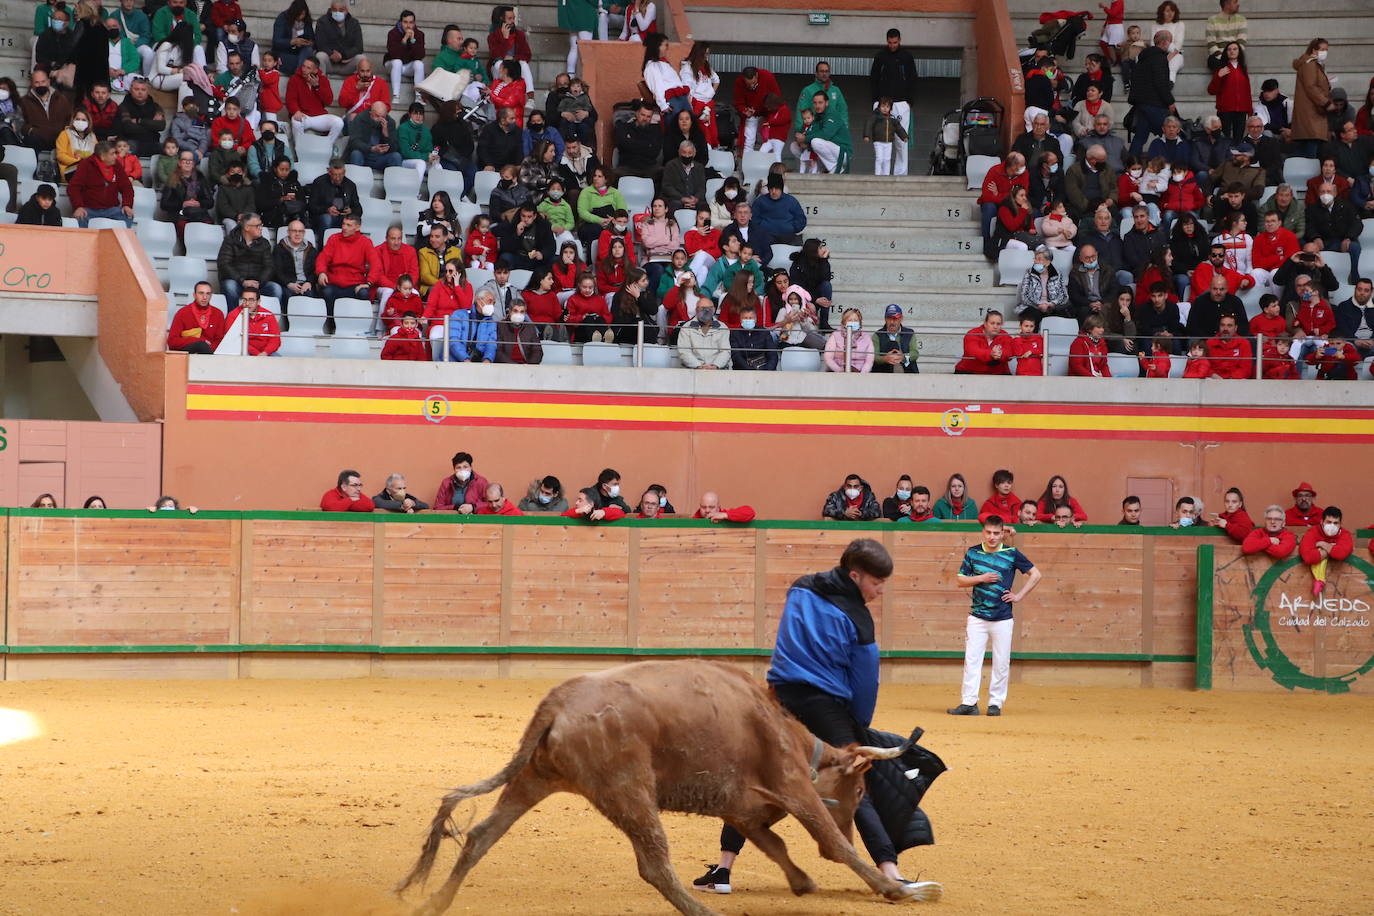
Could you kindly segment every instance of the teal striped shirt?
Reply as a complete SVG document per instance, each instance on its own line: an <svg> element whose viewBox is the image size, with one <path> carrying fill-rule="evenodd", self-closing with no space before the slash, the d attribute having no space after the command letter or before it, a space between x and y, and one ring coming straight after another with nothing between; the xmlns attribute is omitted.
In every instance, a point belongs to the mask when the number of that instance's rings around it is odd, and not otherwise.
<svg viewBox="0 0 1374 916"><path fill-rule="evenodd" d="M1003 595L1011 590L1016 572L1028 573L1034 566L1028 558L1014 547L1003 545L995 552L988 552L981 543L967 549L959 571L959 575L976 576L991 572L995 573L1000 577L995 583L979 583L972 588L972 616L989 621L1011 620L1013 605L1003 600Z"/></svg>

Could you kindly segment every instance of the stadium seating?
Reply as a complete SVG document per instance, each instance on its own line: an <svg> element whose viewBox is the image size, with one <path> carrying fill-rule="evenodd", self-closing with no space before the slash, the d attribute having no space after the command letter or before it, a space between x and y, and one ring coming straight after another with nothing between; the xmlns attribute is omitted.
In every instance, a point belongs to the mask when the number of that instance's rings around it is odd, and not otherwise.
<svg viewBox="0 0 1374 916"><path fill-rule="evenodd" d="M652 200L655 195L654 185L651 179L625 176L619 180L617 187L625 200L627 211L632 214L647 211Z"/></svg>
<svg viewBox="0 0 1374 916"><path fill-rule="evenodd" d="M219 224L187 223L183 232L186 254L191 257L196 257L206 261L216 260L224 239L224 230Z"/></svg>
<svg viewBox="0 0 1374 916"><path fill-rule="evenodd" d="M821 355L819 351L798 347L788 347L781 350L778 369L782 371L811 372L819 371L821 367Z"/></svg>
<svg viewBox="0 0 1374 916"><path fill-rule="evenodd" d="M421 179L419 173L411 168L400 166L398 167L388 167L383 174L384 198L392 202L412 200L417 200L421 189Z"/></svg>

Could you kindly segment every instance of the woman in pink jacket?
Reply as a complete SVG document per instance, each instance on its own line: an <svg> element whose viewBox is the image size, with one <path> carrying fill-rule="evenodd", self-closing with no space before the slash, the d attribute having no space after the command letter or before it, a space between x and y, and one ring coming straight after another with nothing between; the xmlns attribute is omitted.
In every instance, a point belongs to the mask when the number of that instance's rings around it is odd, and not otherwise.
<svg viewBox="0 0 1374 916"><path fill-rule="evenodd" d="M833 372L870 372L874 359L874 349L871 335L862 332L862 317L859 310L850 308L844 311L840 328L832 332L826 344L823 359L826 370Z"/></svg>
<svg viewBox="0 0 1374 916"><path fill-rule="evenodd" d="M651 290L657 290L664 271L669 267L673 253L682 247L682 233L674 215L668 212L666 200L662 196L652 199L649 216L638 222L635 228L639 243L644 252L644 267L649 277Z"/></svg>

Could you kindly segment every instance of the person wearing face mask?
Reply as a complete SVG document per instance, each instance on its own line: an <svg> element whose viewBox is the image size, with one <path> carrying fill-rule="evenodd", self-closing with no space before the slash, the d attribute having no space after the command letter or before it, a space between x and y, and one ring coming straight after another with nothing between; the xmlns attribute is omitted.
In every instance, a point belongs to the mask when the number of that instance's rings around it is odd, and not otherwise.
<svg viewBox="0 0 1374 916"><path fill-rule="evenodd" d="M860 310L851 308L844 311L840 327L832 332L827 341L823 356L824 367L831 372L869 373L874 362L874 348L872 335L862 333L862 323Z"/></svg>
<svg viewBox="0 0 1374 916"><path fill-rule="evenodd" d="M538 365L542 360L542 345L537 324L530 322L526 307L522 302L512 306L504 319L497 324L497 341L496 362L523 365Z"/></svg>
<svg viewBox="0 0 1374 916"><path fill-rule="evenodd" d="M363 54L364 45L361 24L349 13L348 0L332 0L328 11L316 21L314 31L315 57L322 72L337 76L351 74L356 71Z"/></svg>
<svg viewBox="0 0 1374 916"><path fill-rule="evenodd" d="M51 71L60 84L70 86L74 73L74 56L76 49L76 35L72 25L71 12L64 6L51 8L48 25L38 36L34 48L34 64Z"/></svg>
<svg viewBox="0 0 1374 916"><path fill-rule="evenodd" d="M138 50L133 42L126 36L115 18L109 17L104 23L107 39L107 77L110 87L116 91L125 92L131 86L133 79L141 75L142 61Z"/></svg>
<svg viewBox="0 0 1374 916"><path fill-rule="evenodd" d="M1326 73L1325 64L1329 45L1325 39L1317 38L1311 41L1302 55L1295 59L1292 65L1297 74L1293 101L1292 124L1290 138L1298 147L1299 155L1310 158L1316 158L1321 147L1330 137L1328 110L1331 103L1331 83Z"/></svg>
<svg viewBox="0 0 1374 916"><path fill-rule="evenodd" d="M449 355L451 360L461 362L466 361L490 363L495 361L497 344L497 314L496 298L489 290L483 289L476 292L472 309L457 309L448 316Z"/></svg>
<svg viewBox="0 0 1374 916"><path fill-rule="evenodd" d="M586 487L579 491L594 510L617 509L626 514L631 511L630 507L621 496L621 476L615 469L605 468L600 473L594 486Z"/></svg>
<svg viewBox="0 0 1374 916"><path fill-rule="evenodd" d="M1008 154L1004 161L991 167L985 177L980 196L977 202L980 208L980 224L985 239L991 238L993 231L993 225L999 207L1010 195L1015 186L1025 186L1029 191L1029 177L1027 173L1025 157L1019 153L1013 152Z"/></svg>
<svg viewBox="0 0 1374 916"><path fill-rule="evenodd" d="M880 506L868 482L856 474L848 474L840 488L829 494L823 506L822 517L842 521L871 521L879 518L881 514Z"/></svg>
<svg viewBox="0 0 1374 916"><path fill-rule="evenodd" d="M1359 240L1363 227L1359 215L1349 201L1338 197L1333 183L1320 184L1318 200L1307 204L1305 218L1306 223L1304 240L1310 242L1320 242L1320 250L1348 252L1351 263L1347 282L1353 285L1359 279L1359 264L1361 249Z"/></svg>
<svg viewBox="0 0 1374 916"><path fill-rule="evenodd" d="M1089 215L1100 205L1104 203L1113 210L1117 207L1119 182L1117 174L1106 161L1106 152L1101 146L1095 145L1086 150L1083 157L1075 161L1065 172L1064 194L1070 215L1076 219L1081 219Z"/></svg>
<svg viewBox="0 0 1374 916"><path fill-rule="evenodd" d="M1353 551L1354 545L1352 533L1341 525L1343 514L1337 506L1328 506L1322 511L1320 524L1309 527L1299 543L1299 553L1303 561L1309 565L1314 580L1312 590L1314 597L1323 594L1330 571L1329 564L1333 561L1338 562L1346 560Z"/></svg>
<svg viewBox="0 0 1374 916"><path fill-rule="evenodd" d="M462 450L452 457L452 474L444 478L439 485L433 504L437 509L453 509L462 514L472 514L484 497L489 481L474 469L474 460L471 454Z"/></svg>
<svg viewBox="0 0 1374 916"><path fill-rule="evenodd" d="M246 163L243 153L237 148L235 139L230 131L222 130L215 135L215 144L209 155L205 168L207 177L215 187L227 185L228 172L232 166L238 166L246 171Z"/></svg>
<svg viewBox="0 0 1374 916"><path fill-rule="evenodd" d="M561 513L567 510L568 504L563 492L561 481L555 476L549 475L542 478L535 478L529 485L526 496L519 501L518 508L524 513Z"/></svg>
<svg viewBox="0 0 1374 916"><path fill-rule="evenodd" d="M737 370L762 371L776 371L779 360L779 347L777 335L773 331L759 326L757 306L745 305L739 309L739 328L730 330L730 341L732 352L732 367Z"/></svg>
<svg viewBox="0 0 1374 916"><path fill-rule="evenodd" d="M55 145L55 155L61 180L66 183L71 178L81 160L93 155L97 139L92 127L90 117L83 109L73 114L69 127L58 135Z"/></svg>
<svg viewBox="0 0 1374 916"><path fill-rule="evenodd" d="M252 212L256 205L256 191L247 179L243 162L239 160L227 166L220 184L215 193L215 201L212 213L215 220L220 222L225 232L230 233L239 228L239 221L244 215ZM263 246L266 252L270 252L270 243Z"/></svg>
<svg viewBox="0 0 1374 916"><path fill-rule="evenodd" d="M704 165L696 159L697 148L692 142L684 140L677 147L677 155L665 164L662 174L660 188L670 214L679 209L695 209L698 203L706 200L706 175Z"/></svg>
<svg viewBox="0 0 1374 916"><path fill-rule="evenodd" d="M732 361L730 331L725 324L715 320L715 309L708 300L700 299L697 304L695 318L681 327L678 334L678 349L680 362L685 368L701 370L714 370L730 368Z"/></svg>
<svg viewBox="0 0 1374 916"><path fill-rule="evenodd" d="M897 480L894 490L894 495L884 498L882 505L882 517L892 521L909 516L912 511L913 480L909 475L903 474Z"/></svg>

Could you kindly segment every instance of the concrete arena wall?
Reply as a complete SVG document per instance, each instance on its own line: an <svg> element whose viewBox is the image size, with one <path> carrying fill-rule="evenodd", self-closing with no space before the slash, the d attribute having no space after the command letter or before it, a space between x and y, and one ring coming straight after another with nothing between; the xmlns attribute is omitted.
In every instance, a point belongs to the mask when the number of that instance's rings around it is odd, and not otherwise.
<svg viewBox="0 0 1374 916"><path fill-rule="evenodd" d="M818 523L764 523L738 527L686 521L624 522L596 527L559 520L274 513L159 514L16 509L0 516L7 560L0 568L4 642L0 654L6 679L69 677L562 676L642 656L716 654L763 671L787 588L798 575L832 567L851 536L880 538L894 555L897 571L876 611L887 680L957 683L968 597L952 580L965 548L978 537L970 524L916 530L887 523L836 528ZM1018 611L1015 677L1025 683L1185 686L1194 681L1196 550L1216 538L1162 529L1095 529L1022 532L1016 542L1046 573L1042 586Z"/></svg>

